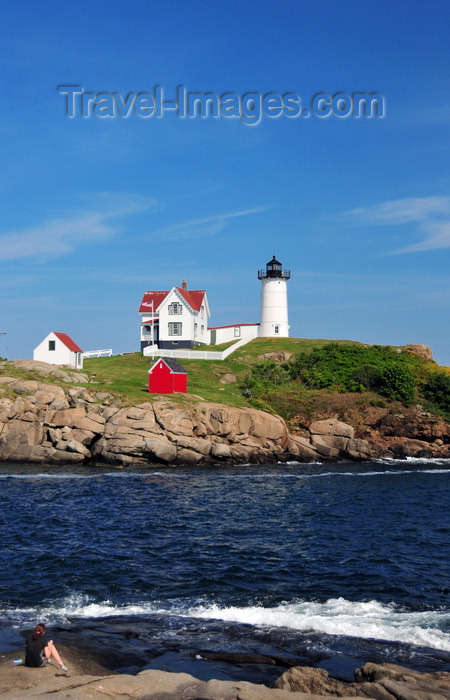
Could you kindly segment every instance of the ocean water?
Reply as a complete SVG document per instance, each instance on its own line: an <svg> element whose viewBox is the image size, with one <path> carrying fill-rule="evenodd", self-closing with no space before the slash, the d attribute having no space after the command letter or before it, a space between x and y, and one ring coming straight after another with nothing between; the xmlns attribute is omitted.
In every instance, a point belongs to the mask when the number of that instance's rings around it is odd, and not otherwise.
<svg viewBox="0 0 450 700"><path fill-rule="evenodd" d="M351 680L354 669L368 661L399 663L420 670L450 670L450 460L411 460L396 462L238 466L224 468L72 469L0 465L1 510L0 599L0 652L23 649L24 636L39 620L48 624L55 641L82 647L116 670L132 673L147 668L189 672L201 679L218 678L270 683L291 664L308 664L324 668L338 678Z"/></svg>

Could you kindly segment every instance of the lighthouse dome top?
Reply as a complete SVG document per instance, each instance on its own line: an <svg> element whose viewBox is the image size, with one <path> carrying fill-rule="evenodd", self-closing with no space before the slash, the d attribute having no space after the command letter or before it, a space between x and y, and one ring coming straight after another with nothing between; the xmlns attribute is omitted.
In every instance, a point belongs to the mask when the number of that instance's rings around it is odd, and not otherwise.
<svg viewBox="0 0 450 700"><path fill-rule="evenodd" d="M258 270L258 279L277 278L290 279L290 270L282 269L282 263L276 259L274 254L272 260L266 263L266 270Z"/></svg>

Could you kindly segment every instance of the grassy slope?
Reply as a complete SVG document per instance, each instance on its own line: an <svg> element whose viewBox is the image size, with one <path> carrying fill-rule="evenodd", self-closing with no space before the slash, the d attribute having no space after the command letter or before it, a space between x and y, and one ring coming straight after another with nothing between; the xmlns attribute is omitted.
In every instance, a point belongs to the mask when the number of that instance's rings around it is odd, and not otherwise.
<svg viewBox="0 0 450 700"><path fill-rule="evenodd" d="M241 385L250 366L259 355L270 352L289 352L293 354L326 344L331 341L288 338L272 339L255 339L232 354L225 361L195 360L180 360L188 372L188 388L189 396L175 395L174 400L183 402L191 399L192 395L207 401L224 403L239 407L251 405L247 398L243 396ZM137 353L130 355L90 359L84 361L84 370L89 374L97 389L117 392L124 396L128 403L137 403L155 398L147 392L148 379L147 373L151 360ZM226 374L232 374L238 379L236 383L222 384L219 379ZM352 341L336 341L349 344ZM218 349L214 346L209 349Z"/></svg>

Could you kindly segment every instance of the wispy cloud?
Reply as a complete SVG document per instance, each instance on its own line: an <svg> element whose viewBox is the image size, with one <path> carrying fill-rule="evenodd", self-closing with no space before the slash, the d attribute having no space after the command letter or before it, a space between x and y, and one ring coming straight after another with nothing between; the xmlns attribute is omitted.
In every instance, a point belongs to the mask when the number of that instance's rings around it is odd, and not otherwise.
<svg viewBox="0 0 450 700"><path fill-rule="evenodd" d="M93 239L97 240L112 236L115 232L115 227L113 222L117 219L148 209L156 205L155 200L146 199L129 195L105 193L100 193L91 197L91 208L77 211L70 210L52 219L43 222L31 228L0 233L0 260L4 261L25 258L55 257L72 252L80 242Z"/></svg>
<svg viewBox="0 0 450 700"><path fill-rule="evenodd" d="M225 228L230 219L246 216L264 211L269 207L267 206L261 206L239 211L213 215L211 216L192 219L153 231L153 235L160 235L165 237L166 239L177 240L193 238L201 236L212 236L216 235Z"/></svg>
<svg viewBox="0 0 450 700"><path fill-rule="evenodd" d="M450 197L431 197L416 197L394 200L364 208L359 208L345 212L341 215L347 224L358 225L390 225L417 224L416 233L422 239L392 252L396 254L423 251L450 247Z"/></svg>

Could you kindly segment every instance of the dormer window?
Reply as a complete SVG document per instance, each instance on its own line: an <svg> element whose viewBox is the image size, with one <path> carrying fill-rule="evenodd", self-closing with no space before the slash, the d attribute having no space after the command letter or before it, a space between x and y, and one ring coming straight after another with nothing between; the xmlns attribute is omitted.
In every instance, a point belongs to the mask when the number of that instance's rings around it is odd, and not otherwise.
<svg viewBox="0 0 450 700"><path fill-rule="evenodd" d="M182 313L183 307L181 303L177 302L172 302L168 307L168 311L169 315L181 315Z"/></svg>

